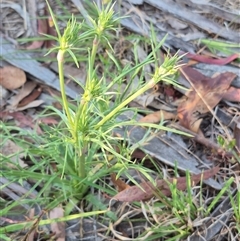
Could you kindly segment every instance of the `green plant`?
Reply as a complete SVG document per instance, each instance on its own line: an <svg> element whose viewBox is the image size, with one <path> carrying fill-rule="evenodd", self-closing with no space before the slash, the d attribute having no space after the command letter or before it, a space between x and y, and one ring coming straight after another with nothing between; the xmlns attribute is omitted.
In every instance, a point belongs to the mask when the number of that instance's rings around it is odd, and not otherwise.
<svg viewBox="0 0 240 241"><path fill-rule="evenodd" d="M140 84L140 87L134 92L120 98L115 98L114 104L110 103L112 95L120 96L120 93L112 92L112 87L116 84L121 85L127 75L131 74L135 75L141 71L143 66L152 62L152 58L154 51L148 56L146 60L133 67L127 66L123 70L121 74L117 76L109 83L107 83L104 75L100 78L96 75L97 70L95 62L97 51L102 41L106 41L111 49L111 46L105 33L114 30L114 25L118 20L113 17L114 13L112 5L108 4L105 8L98 10L98 19L94 20L90 18L92 24L86 32L80 34L81 24L77 23L74 17L69 21L67 26L62 36L58 27L57 21L50 7L49 8L57 33L58 37L54 38L60 44L49 52L58 50L57 61L58 61L59 75L64 113L60 113L58 110L54 109L61 117L70 135L68 135L68 143L73 145L74 156L73 165L73 169L76 175L83 179L94 181L96 173L88 170L87 163L91 163L91 159L100 149L108 167L107 153L110 153L120 160L121 165L124 169L124 162L128 161L125 157L117 152L114 147L116 140L112 135L114 128L126 125L138 125L133 121L129 121L122 123L116 122L116 116L129 109L126 107L130 102L160 81L169 80L169 76L173 76L177 70L177 62L179 59L177 55L171 58L166 58L163 64L157 68L152 78L149 82ZM92 46L89 50L87 78L84 86L81 85L84 91L78 104L74 109L70 107L65 93L64 80L64 58L66 53L69 53L78 67L78 63L73 51L77 50L77 45L87 39L92 41ZM147 126L163 129L168 129L163 126L150 124ZM164 38L156 48L157 49L163 44ZM84 193L85 187L83 184L82 189L79 193ZM115 58L109 54L110 59ZM117 164L119 169L119 161Z"/></svg>
<svg viewBox="0 0 240 241"><path fill-rule="evenodd" d="M144 240L148 241L155 240L162 238L167 238L165 239L174 241L179 240L185 240L188 235L192 234L195 230L194 226L199 222L209 216L216 206L225 198L226 193L228 193L229 187L234 181L234 178L230 178L224 185L221 191L214 197L210 203L202 203L201 199L203 198L203 185L202 180L198 187L193 188L192 189L190 175L188 171L186 174L186 179L187 187L185 192L179 191L176 186L176 182L168 183L171 191L171 198L164 196L161 192L161 188L154 194L159 198L152 200L152 202L141 203L141 209L150 227L140 234L138 240ZM229 195L234 213L234 217L236 220L236 229L239 230L239 201L240 193L238 189L236 196L232 198L231 191ZM196 198L200 196L200 199ZM138 206L137 202L135 205Z"/></svg>
<svg viewBox="0 0 240 241"><path fill-rule="evenodd" d="M235 53L239 51L239 47L240 47L239 43L230 43L216 40L210 39L201 39L200 42L206 46L207 46L210 51L215 54L218 52L220 52L228 55L231 54ZM239 61L239 58L238 59Z"/></svg>
<svg viewBox="0 0 240 241"><path fill-rule="evenodd" d="M64 222L74 217L70 215L76 203L80 201L91 186L112 196L117 192L110 187L104 188L97 182L112 172L125 173L131 179L127 171L132 168L137 170L149 179L151 170L144 167L141 163L137 164L129 160L134 147L129 146L125 137L117 137L113 135L115 128L120 128L124 126L142 126L170 131L180 132L170 129L160 124L139 123L135 120L120 121L117 117L127 111L132 111L135 115L138 110L127 107L130 102L160 81L166 81L175 85L178 84L172 80L178 69L177 61L181 58L176 55L171 58L167 57L161 66L157 66L158 61L155 52L161 47L165 39L157 44L153 37L152 50L145 60L133 66L129 64L121 68L115 56L109 38L108 31L115 31L118 19L114 17L113 6L109 4L100 10L96 8L98 16L95 20L90 18L92 26L82 28L83 24L78 22L73 15L63 33L59 30L56 17L49 7L50 11L57 33L57 37L51 36L45 36L57 41L58 45L48 52L58 51L57 59L59 71L59 77L61 89L63 112L51 106L41 115L46 116L55 113L61 120L58 125L51 127L41 125L44 135L40 135L18 128L13 128L11 124L2 123L2 132L6 139L12 139L21 146L26 157L31 160L31 165L26 169L11 161L9 156L3 158L4 174L12 182L23 184L25 180L31 180L34 184L29 192L39 189L36 199L29 199L27 194L22 196L20 200L7 202L3 202L2 215L6 215L21 202L31 207L37 204L43 206L47 211L60 204L64 206L65 213ZM73 80L82 87L83 93L75 102L70 104L66 96L64 78L64 62L70 55L77 66L79 58L75 53L82 48L81 44L87 41L92 43L88 49L87 76L85 85L74 79ZM108 58L108 64L117 68L117 75L103 72L100 77L98 70L98 52L102 43L109 48L106 51ZM138 89L131 89L131 83L136 75L143 76L143 66L155 62L155 71L150 81L145 82L141 76ZM116 218L111 212L103 210L107 207L94 200L94 196L88 195L85 200L92 203L97 209L102 209L101 212L96 211L84 213L84 216L95 215L105 213L112 221ZM6 226L2 231L13 232L26 226L17 224ZM128 83L122 91L123 82L128 78ZM39 223L39 225L55 221L47 220ZM107 80L107 76L112 76L111 82ZM8 167L10 162L15 168ZM134 179L130 180L135 183Z"/></svg>
<svg viewBox="0 0 240 241"><path fill-rule="evenodd" d="M236 144L236 140L235 139L229 140L229 141L224 138L224 137L219 135L218 137L217 135L217 141L219 145L223 147L226 151L231 151L233 155L232 162L236 162L236 161L240 163L240 158L235 148Z"/></svg>
<svg viewBox="0 0 240 241"><path fill-rule="evenodd" d="M131 160L131 154L134 149L148 142L154 131L150 128L174 131L163 126L163 122L156 124L137 123L135 119L121 121L118 117L128 111L133 112L133 116L138 113L136 109L127 107L132 100L153 86L160 81L176 85L175 76L179 67L177 63L179 59L177 55L172 58L166 57L162 65L158 50L164 42L164 38L159 44L152 27L151 38L147 39L132 34L126 37L135 43L142 41L151 48L150 53L143 62L138 62L136 46L133 45L136 65L126 64L123 68L114 54L112 43L113 35L118 19L114 17L113 7L109 4L102 9L92 8L91 1L86 1L91 8L94 17L90 18L91 26L81 23L72 15L63 34L58 27L57 20L64 20L66 16L55 16L50 10L57 32L57 37L45 35L44 39L52 38L59 44L49 51L58 52L57 59L59 70L59 77L61 88L63 112L51 106L43 112L42 116L55 115L62 120L57 125L52 127L41 125L44 135L38 135L34 132L15 127L14 123L1 123L0 127L2 138L0 147L10 139L22 147L22 152L15 155L0 156L2 166L0 175L8 179L8 183L1 185L0 190L12 183L20 187L24 185L26 180L31 182L30 190L20 196L15 200L0 198L1 215L5 217L23 214L32 207L39 206L47 211L57 206L63 206L66 215L60 219L51 219L41 220L37 213L33 219L18 223L8 224L0 228L1 238L5 240L16 240L8 235L12 232L14 237L18 236L17 231L29 229L48 224L93 216L106 223L115 223L119 221L127 223L133 222L136 226L140 223L147 222L145 230L140 233L137 240L170 240L174 241L186 238L194 229L194 223L208 216L220 201L233 182L232 177L228 180L221 191L211 199L211 203L206 201L213 193L207 190L208 195L206 197L206 187L200 184L200 188L191 188L189 172L187 175L187 192L178 191L175 183L169 184L172 194L171 198L161 195L161 190L155 194L157 198L145 203L140 202L129 205L129 213L120 214L115 210L108 210L108 205L95 195L96 190L111 196L115 196L116 190L109 184L108 173L117 172L119 177L123 173L133 184L138 185L129 173L129 169L134 169L150 181L154 182L152 175L154 171L144 166L144 160L138 163ZM76 79L72 79L83 88L83 94L70 103L65 94L64 73L64 63L74 60L77 66L80 61L86 61L87 73L86 83L79 83ZM128 144L128 138L114 136L114 129L129 126L144 126L149 128L141 143ZM238 189L237 195L231 198L231 202L237 229L239 232L239 208L240 193ZM149 64L155 67L155 71L150 81L144 79L144 66ZM29 163L27 168L22 167L19 162L14 162L11 157L17 157L21 153ZM234 141L227 142L219 136L218 142L228 150L234 147ZM132 89L131 85L136 75L140 78L138 88ZM157 162L152 160L157 175L161 175L163 169L158 169ZM89 204L90 210L85 205L83 209L79 210L81 202ZM38 190L35 199L28 196ZM99 61L103 66L104 71L99 71ZM106 237L111 232L107 226ZM26 207L20 214L22 206ZM92 192L87 193L90 186ZM133 215L136 210L136 216Z"/></svg>
<svg viewBox="0 0 240 241"><path fill-rule="evenodd" d="M234 215L233 214L236 223L236 227L235 227L238 233L240 233L240 189L238 185L235 197L234 198L230 192L229 194L230 200Z"/></svg>

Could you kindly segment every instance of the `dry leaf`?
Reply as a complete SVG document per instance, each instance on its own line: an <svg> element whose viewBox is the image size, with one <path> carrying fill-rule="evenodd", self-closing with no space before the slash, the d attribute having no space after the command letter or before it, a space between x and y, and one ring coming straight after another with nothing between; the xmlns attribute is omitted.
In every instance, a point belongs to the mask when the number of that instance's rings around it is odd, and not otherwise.
<svg viewBox="0 0 240 241"><path fill-rule="evenodd" d="M136 158L139 159L144 159L145 158L147 154L143 152L143 151L139 149L135 149L132 154L131 157L131 158L136 159Z"/></svg>
<svg viewBox="0 0 240 241"><path fill-rule="evenodd" d="M27 127L32 127L30 128L35 129L35 127L38 134L42 134L42 131L38 125L37 125L33 122L33 118L31 116L25 115L21 112L13 112L15 113L11 113L11 117L12 115L16 121L17 120L19 122L18 126L22 128Z"/></svg>
<svg viewBox="0 0 240 241"><path fill-rule="evenodd" d="M22 86L26 81L26 76L25 72L20 69L13 66L5 66L2 68L0 68L0 83L3 87L7 89L12 90L16 89Z"/></svg>
<svg viewBox="0 0 240 241"><path fill-rule="evenodd" d="M27 166L21 158L23 158L24 157L23 150L22 148L16 145L13 141L9 140L5 141L0 147L0 153L5 156L8 157L6 156L15 155L9 158L12 162L17 164L23 168L27 167ZM16 168L16 166L8 162L8 164L7 164L9 167Z"/></svg>
<svg viewBox="0 0 240 241"><path fill-rule="evenodd" d="M240 88L230 87L226 93L225 92L222 98L225 100L235 102L240 102Z"/></svg>
<svg viewBox="0 0 240 241"><path fill-rule="evenodd" d="M125 190L126 189L131 187L119 178L117 180L116 178L116 174L114 173L111 174L111 179L114 184L117 188L118 192Z"/></svg>
<svg viewBox="0 0 240 241"><path fill-rule="evenodd" d="M187 80L188 78L194 86L194 88L192 88L186 93L187 99L185 102L180 103L178 110L178 117L181 125L194 132L198 132L201 122L199 116L208 112L218 104L228 90L231 83L236 76L236 75L230 72L223 73L213 78L210 78L201 74L200 72L189 67L183 67L182 70L183 74L187 76ZM208 106L204 103L205 101L208 105Z"/></svg>
<svg viewBox="0 0 240 241"><path fill-rule="evenodd" d="M40 87L36 89L34 89L34 91L23 99L21 101L18 105L18 107L26 106L27 105L38 98L42 92L42 90Z"/></svg>
<svg viewBox="0 0 240 241"><path fill-rule="evenodd" d="M35 100L26 105L22 107L18 107L16 110L16 111L20 111L25 110L31 108L37 107L44 103L44 100Z"/></svg>
<svg viewBox="0 0 240 241"><path fill-rule="evenodd" d="M31 129L36 129L36 131L38 134L42 134L42 131L40 127L34 123L33 118L31 116L25 115L21 112L15 112L11 113L7 112L0 112L0 117L1 119L5 119L10 116L14 118L15 121L16 119L17 125L18 126L22 128L27 127L33 128Z"/></svg>
<svg viewBox="0 0 240 241"><path fill-rule="evenodd" d="M10 102L10 106L7 107L7 109L11 110L15 110L15 108L19 103L21 100L27 96L33 91L37 84L36 83L32 81L28 81L28 83L27 81L21 89L20 89L18 93L11 98L8 102L9 104Z"/></svg>
<svg viewBox="0 0 240 241"><path fill-rule="evenodd" d="M47 24L47 20L45 19L38 19L37 23L38 25L38 33L41 34L47 34L48 27ZM38 49L42 47L44 43L44 41L42 40L35 40L37 41L33 41L31 45L29 45L26 49L30 50L34 49Z"/></svg>
<svg viewBox="0 0 240 241"><path fill-rule="evenodd" d="M191 129L189 129L195 133L197 133L201 136L203 136L203 133L200 131L199 130L201 123L203 119L201 118L197 120L191 124Z"/></svg>
<svg viewBox="0 0 240 241"><path fill-rule="evenodd" d="M174 119L176 117L176 113L164 111L165 110L162 110L155 112L147 115L139 120L139 122L144 123L159 123L161 121L172 119Z"/></svg>
<svg viewBox="0 0 240 241"><path fill-rule="evenodd" d="M48 26L47 24L48 27L47 34L53 36L57 36L57 34L54 26L53 21L51 17L52 16L49 16L47 22ZM46 40L44 44L44 47L48 49L48 48L52 48L54 45L56 41L52 39L48 40ZM48 15L49 15L48 11L46 11ZM51 53L50 54L51 56Z"/></svg>
<svg viewBox="0 0 240 241"><path fill-rule="evenodd" d="M38 123L42 123L48 125L57 125L58 123L58 121L50 117L45 117L47 118L42 118L38 120Z"/></svg>
<svg viewBox="0 0 240 241"><path fill-rule="evenodd" d="M169 183L175 183L176 181L176 186L178 190L185 190L187 187L186 177L182 177L178 178L173 178L165 180L158 180L155 188L150 181L146 182L140 184L140 188L139 186L131 186L131 187L120 192L112 198L119 201L128 202L140 201L144 201L148 200L153 197L155 193L161 191L162 194L166 196L170 196L171 192L169 187ZM215 168L210 169L203 172L204 173L196 174L191 176L191 184L192 186L197 184L198 183L203 179L204 180L210 178L214 175L219 171L219 167L215 167Z"/></svg>
<svg viewBox="0 0 240 241"><path fill-rule="evenodd" d="M51 230L54 234L55 238L54 240L59 241L65 241L65 223L63 222L55 222L51 223ZM64 217L64 210L61 208L59 207L57 207L52 210L51 210L49 215L50 217L50 219L60 218Z"/></svg>
<svg viewBox="0 0 240 241"><path fill-rule="evenodd" d="M49 16L48 19L38 19L37 24L38 22L38 33L41 37L42 34L52 35L50 36L56 36L56 32L53 24L51 23L53 22L50 16L49 15L47 8L45 10L45 16ZM27 49L38 49L44 46L46 48L50 48L54 46L55 40L49 39L51 40L37 40L32 43L32 44L27 47Z"/></svg>
<svg viewBox="0 0 240 241"><path fill-rule="evenodd" d="M239 54L234 54L225 58L221 58L217 59L211 58L210 57L201 55L188 53L186 56L187 57L191 59L195 60L199 62L211 64L220 65L225 65L232 62L234 60L238 58L239 58Z"/></svg>

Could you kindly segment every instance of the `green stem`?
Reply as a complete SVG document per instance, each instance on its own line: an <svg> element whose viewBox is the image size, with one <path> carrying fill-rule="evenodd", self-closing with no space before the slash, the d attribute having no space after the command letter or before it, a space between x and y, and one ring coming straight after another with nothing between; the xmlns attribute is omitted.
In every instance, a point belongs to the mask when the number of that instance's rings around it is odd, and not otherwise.
<svg viewBox="0 0 240 241"><path fill-rule="evenodd" d="M123 108L133 100L137 97L142 94L150 88L152 88L155 84L155 82L152 78L151 81L139 90L136 92L134 94L124 101L119 105L112 111L107 115L96 125L96 129L97 129L103 125L106 122L110 119L116 114Z"/></svg>
<svg viewBox="0 0 240 241"><path fill-rule="evenodd" d="M82 152L80 156L79 165L79 177L81 178L85 178L86 176L85 161L86 161L85 158L85 150L86 152L85 148L82 148Z"/></svg>
<svg viewBox="0 0 240 241"><path fill-rule="evenodd" d="M93 75L94 71L94 67L97 51L97 50L99 43L99 39L96 35L93 41L92 49L90 59L89 61L88 76L86 83L86 87L87 89L89 85L91 80L92 80Z"/></svg>
<svg viewBox="0 0 240 241"><path fill-rule="evenodd" d="M75 139L75 137L72 129L73 125L73 121L69 111L69 108L67 99L65 91L64 74L64 66L63 68L64 58L65 50L59 50L57 57L58 63L59 78L60 84L61 93L62 97L63 105L65 111L69 122L70 128L70 130L74 139Z"/></svg>
<svg viewBox="0 0 240 241"><path fill-rule="evenodd" d="M171 74L171 71L167 71L165 68L161 68L161 66L160 66L155 73L153 77L145 86L140 89L127 99L124 101L119 105L112 111L107 115L96 125L96 129L97 129L110 119L116 114L123 108L133 100L137 97L139 96L149 89L154 87L155 84L162 80L167 76Z"/></svg>
<svg viewBox="0 0 240 241"><path fill-rule="evenodd" d="M87 108L89 100L85 100L84 98L86 91L89 91L90 81L92 80L94 71L94 66L97 50L99 44L99 40L97 36L94 37L93 44L91 54L89 61L88 75L85 88L85 93L84 93L81 101L76 114L75 119L74 129L76 144L77 144L77 148L81 149L81 151L79 151L79 159L80 157L79 164L79 175L81 178L85 178L86 176L85 163L85 154L86 148L84 143L82 149L79 145L78 140L78 126L79 120L81 117L82 125L85 126L85 121L87 113ZM84 133L81 134L84 135Z"/></svg>
<svg viewBox="0 0 240 241"><path fill-rule="evenodd" d="M90 71L93 71L96 55L98 46L99 44L99 39L96 35L93 41L93 46L91 56L90 67Z"/></svg>
<svg viewBox="0 0 240 241"><path fill-rule="evenodd" d="M74 133L75 131L76 143L76 149L80 151L78 151L79 159L79 164L78 168L79 167L78 171L79 177L84 178L86 177L85 162L85 150L86 152L84 145L85 145L83 142L83 147L80 146L78 138L78 122L79 118L81 118L85 120L85 116L82 115L87 114L86 111L87 104L85 101L85 103L79 106L76 115L75 126ZM85 125L85 123L81 123L84 125ZM83 135L85 134L83 133L80 134ZM81 137L84 138L83 136Z"/></svg>
<svg viewBox="0 0 240 241"><path fill-rule="evenodd" d="M92 77L94 66L97 50L99 44L99 40L96 35L93 41L93 45L90 60L89 59L88 76L86 82L85 88L85 92L89 90L90 82L92 79ZM76 135L78 123L79 118L85 118L87 108L88 100L86 103L86 100L82 99L80 103L80 105L77 111L75 119L75 131ZM85 93L82 95L85 96Z"/></svg>

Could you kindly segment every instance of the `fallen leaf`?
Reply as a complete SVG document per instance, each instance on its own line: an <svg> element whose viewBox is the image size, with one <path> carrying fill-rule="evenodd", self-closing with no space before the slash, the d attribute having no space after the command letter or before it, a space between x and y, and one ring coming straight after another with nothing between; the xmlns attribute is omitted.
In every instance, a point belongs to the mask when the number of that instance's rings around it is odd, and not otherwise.
<svg viewBox="0 0 240 241"><path fill-rule="evenodd" d="M227 92L231 83L236 76L236 75L230 72L223 73L213 78L205 76L198 71L190 67L184 66L181 71L184 76L189 80L190 84L194 86L186 93L187 99L186 101L180 103L178 107L178 117L181 125L194 132L198 132L201 122L200 115L208 112L216 106Z"/></svg>
<svg viewBox="0 0 240 241"><path fill-rule="evenodd" d="M45 35L56 36L56 33L52 19L49 15L47 8L45 8L45 16L49 16L48 19L38 19L37 24L38 22L38 33L41 37L41 35ZM56 40L50 39L46 40L38 40L31 42L33 43L26 48L30 50L33 49L38 49L42 47L49 48L53 47ZM51 56L51 53L50 54Z"/></svg>
<svg viewBox="0 0 240 241"><path fill-rule="evenodd" d="M20 107L17 108L16 111L20 111L28 109L37 107L44 103L44 100L35 100L31 102L24 106Z"/></svg>
<svg viewBox="0 0 240 241"><path fill-rule="evenodd" d="M57 125L59 122L56 120L50 117L46 118L48 117L44 118L42 118L38 120L38 123L42 123L48 125Z"/></svg>
<svg viewBox="0 0 240 241"><path fill-rule="evenodd" d="M145 158L147 154L143 152L143 151L139 149L135 149L132 154L131 157L131 158L136 159L136 158L139 159L144 159Z"/></svg>
<svg viewBox="0 0 240 241"><path fill-rule="evenodd" d="M51 16L49 16L47 21L48 25L47 24L48 28L47 34L52 36L56 36L57 35L56 32ZM48 39L50 40L46 40L44 44L44 47L48 49L48 48L52 48L54 45L56 41L52 39Z"/></svg>
<svg viewBox="0 0 240 241"><path fill-rule="evenodd" d="M116 174L114 173L111 174L111 179L114 184L117 188L118 192L125 190L126 189L131 187L119 178L117 180L116 178Z"/></svg>
<svg viewBox="0 0 240 241"><path fill-rule="evenodd" d="M32 129L36 129L36 130L38 134L42 134L42 131L38 125L37 125L33 122L33 118L31 116L25 115L21 112L13 112L15 113L11 113L11 117L12 115L16 121L17 120L19 123L19 125L18 126L22 128L27 127L31 127Z"/></svg>
<svg viewBox="0 0 240 241"><path fill-rule="evenodd" d="M22 159L24 156L23 152L24 152L22 148L17 145L12 141L10 140L5 141L7 142L2 143L2 144L0 147L0 153L5 156L7 157L10 156L9 159L14 163L14 164L13 164L9 162L7 162L7 165L12 168L16 168L15 164L17 164L23 168L27 167L27 165Z"/></svg>
<svg viewBox="0 0 240 241"><path fill-rule="evenodd" d="M23 99L21 101L18 105L18 107L26 106L27 105L38 98L42 92L42 90L39 86L39 88L33 90L33 92L31 93Z"/></svg>
<svg viewBox="0 0 240 241"><path fill-rule="evenodd" d="M38 19L37 21L38 29L38 33L41 34L47 34L48 28L47 23L48 25L48 23L46 19ZM44 40L35 40L37 41L33 41L26 49L30 50L37 49L41 48L43 46L44 42Z"/></svg>
<svg viewBox="0 0 240 241"><path fill-rule="evenodd" d="M53 232L55 239L53 240L60 241L65 241L65 223L63 222L51 222L51 231ZM60 218L64 217L64 211L63 209L59 207L56 207L50 211L49 218L52 219Z"/></svg>
<svg viewBox="0 0 240 241"><path fill-rule="evenodd" d="M37 84L36 83L32 81L29 81L25 83L16 95L15 95L7 102L11 105L6 108L10 110L15 110L16 106L18 106L19 102L27 96L33 91Z"/></svg>
<svg viewBox="0 0 240 241"><path fill-rule="evenodd" d="M0 68L0 83L3 87L7 89L12 90L16 89L22 86L26 81L26 75L24 71L20 69L13 66L5 66L2 68Z"/></svg>
<svg viewBox="0 0 240 241"><path fill-rule="evenodd" d="M239 54L234 54L225 58L221 58L217 59L211 58L210 57L201 55L188 53L186 56L187 57L191 59L195 60L199 62L210 64L221 65L225 65L232 62L234 60L240 57Z"/></svg>
<svg viewBox="0 0 240 241"><path fill-rule="evenodd" d="M161 110L156 112L155 112L147 115L139 120L139 122L144 123L159 123L161 121L168 120L176 118L176 113L164 111L165 110Z"/></svg>
<svg viewBox="0 0 240 241"><path fill-rule="evenodd" d="M236 88L231 86L227 91L227 92L223 94L222 98L225 100L235 102L240 102L240 88Z"/></svg>
<svg viewBox="0 0 240 241"><path fill-rule="evenodd" d="M8 112L4 111L6 112L0 112L0 117L1 119L5 119L9 117L9 116L15 118L13 119L17 121L17 126L22 128L27 127L29 127L33 129L36 129L36 131L38 134L42 134L42 131L40 127L35 123L34 124L33 118L27 115L25 115L21 112L14 112L12 113Z"/></svg>
<svg viewBox="0 0 240 241"><path fill-rule="evenodd" d="M155 193L159 192L163 195L167 196L171 196L171 192L169 187L169 183L175 183L176 181L176 185L177 189L182 191L186 189L187 187L187 182L186 177L181 177L177 178L172 178L165 180L160 180L156 181L156 187L150 182L145 182L140 184L140 186L132 186L120 192L116 195L113 198L113 199L124 202L144 201L148 200L153 197ZM205 180L210 178L214 175L219 171L219 167L215 167L215 168L210 169L203 172L199 174L195 174L191 176L191 185L193 186L197 184L202 180Z"/></svg>

